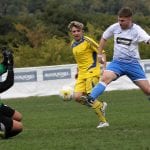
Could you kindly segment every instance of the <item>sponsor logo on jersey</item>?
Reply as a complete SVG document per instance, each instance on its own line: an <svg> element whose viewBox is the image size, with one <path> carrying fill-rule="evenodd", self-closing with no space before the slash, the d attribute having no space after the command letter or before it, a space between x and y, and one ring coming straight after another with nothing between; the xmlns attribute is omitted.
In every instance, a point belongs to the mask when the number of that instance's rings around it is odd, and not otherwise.
<svg viewBox="0 0 150 150"><path fill-rule="evenodd" d="M119 37L118 36L116 40L117 44L121 44L130 46L132 41L131 39L123 38Z"/></svg>

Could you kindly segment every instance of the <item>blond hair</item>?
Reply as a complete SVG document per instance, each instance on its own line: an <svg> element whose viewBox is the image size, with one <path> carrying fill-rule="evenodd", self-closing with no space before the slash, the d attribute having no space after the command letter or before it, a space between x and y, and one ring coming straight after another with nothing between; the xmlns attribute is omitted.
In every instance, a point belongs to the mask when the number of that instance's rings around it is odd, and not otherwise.
<svg viewBox="0 0 150 150"><path fill-rule="evenodd" d="M71 32L72 27L77 27L75 28L83 29L84 27L83 23L76 21L71 21L68 26L68 27Z"/></svg>

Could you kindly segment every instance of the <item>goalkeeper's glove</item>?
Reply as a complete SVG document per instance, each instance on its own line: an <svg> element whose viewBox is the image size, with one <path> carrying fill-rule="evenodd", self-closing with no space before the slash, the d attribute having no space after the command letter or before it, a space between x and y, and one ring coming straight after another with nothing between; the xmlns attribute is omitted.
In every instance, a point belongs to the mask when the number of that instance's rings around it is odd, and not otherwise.
<svg viewBox="0 0 150 150"><path fill-rule="evenodd" d="M10 50L6 50L8 49L4 48L3 47L2 52L4 59L2 63L3 64L5 65L8 70L12 70L13 68L14 63L13 58L13 52Z"/></svg>

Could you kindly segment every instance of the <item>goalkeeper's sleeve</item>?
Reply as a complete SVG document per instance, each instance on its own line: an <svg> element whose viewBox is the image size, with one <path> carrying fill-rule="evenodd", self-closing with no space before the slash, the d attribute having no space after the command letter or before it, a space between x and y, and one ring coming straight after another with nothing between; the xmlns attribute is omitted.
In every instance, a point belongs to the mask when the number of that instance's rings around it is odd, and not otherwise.
<svg viewBox="0 0 150 150"><path fill-rule="evenodd" d="M5 80L5 81L0 82L0 93L1 93L7 90L12 86L13 86L14 82L14 72L12 66L10 66L9 68L8 66L7 76Z"/></svg>
<svg viewBox="0 0 150 150"><path fill-rule="evenodd" d="M0 75L3 75L1 74L6 73L7 69L5 68L7 68L4 64L0 64Z"/></svg>

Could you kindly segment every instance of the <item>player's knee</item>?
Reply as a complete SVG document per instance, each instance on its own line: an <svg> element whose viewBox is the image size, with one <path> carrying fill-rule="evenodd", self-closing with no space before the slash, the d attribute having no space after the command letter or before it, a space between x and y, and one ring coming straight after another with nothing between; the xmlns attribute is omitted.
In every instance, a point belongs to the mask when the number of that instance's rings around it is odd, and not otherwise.
<svg viewBox="0 0 150 150"><path fill-rule="evenodd" d="M23 128L23 124L20 122L13 120L13 124L12 131L16 131L20 133L21 131L22 133Z"/></svg>
<svg viewBox="0 0 150 150"><path fill-rule="evenodd" d="M150 96L150 86L145 87L147 88L141 88L144 93L148 96Z"/></svg>
<svg viewBox="0 0 150 150"><path fill-rule="evenodd" d="M74 95L74 99L77 103L78 102L80 101L80 97L82 96Z"/></svg>
<svg viewBox="0 0 150 150"><path fill-rule="evenodd" d="M21 113L19 113L19 115L17 117L17 121L22 121L22 117L23 118Z"/></svg>
<svg viewBox="0 0 150 150"><path fill-rule="evenodd" d="M23 131L23 125L21 123L17 128L13 129L12 132L16 132L18 134Z"/></svg>
<svg viewBox="0 0 150 150"><path fill-rule="evenodd" d="M146 91L143 92L148 96L150 96L150 90L146 90Z"/></svg>
<svg viewBox="0 0 150 150"><path fill-rule="evenodd" d="M13 124L11 128L10 130L10 128L6 128L5 133L4 139L5 138L6 139L17 135L21 132L23 131L23 124L20 122L13 120Z"/></svg>
<svg viewBox="0 0 150 150"><path fill-rule="evenodd" d="M75 93L73 94L73 98L75 101L79 101L79 100L81 96L80 94Z"/></svg>
<svg viewBox="0 0 150 150"><path fill-rule="evenodd" d="M17 121L21 121L22 119L22 114L20 112L16 111L15 112L13 116L13 119Z"/></svg>
<svg viewBox="0 0 150 150"><path fill-rule="evenodd" d="M19 124L18 129L20 132L23 131L23 125L20 121Z"/></svg>
<svg viewBox="0 0 150 150"><path fill-rule="evenodd" d="M105 72L102 77L101 81L105 83L107 85L111 82L117 78L117 75L111 72L106 72L108 73Z"/></svg>

